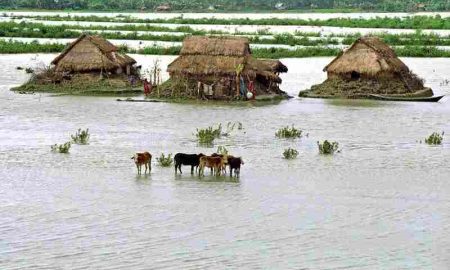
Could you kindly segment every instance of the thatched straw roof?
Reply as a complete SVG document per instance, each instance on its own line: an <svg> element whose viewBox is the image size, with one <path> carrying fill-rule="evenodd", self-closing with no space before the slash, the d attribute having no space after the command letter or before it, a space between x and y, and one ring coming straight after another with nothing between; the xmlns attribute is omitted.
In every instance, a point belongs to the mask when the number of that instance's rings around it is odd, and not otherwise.
<svg viewBox="0 0 450 270"><path fill-rule="evenodd" d="M276 73L287 72L287 67L277 60L260 60L253 57L251 54L248 38L230 37L215 37L193 36L186 38L183 42L183 46L181 52L181 56L174 60L168 67L168 72L172 74L179 74L187 76L203 76L216 75L214 76L236 75L237 66L242 64L244 67L242 74L254 77L257 75L264 76L276 82L282 82Z"/></svg>
<svg viewBox="0 0 450 270"><path fill-rule="evenodd" d="M239 37L218 37L196 36L191 36L185 38L183 42L183 46L180 53L182 55L199 55L222 56L231 56L242 57L250 54L249 40L247 38Z"/></svg>
<svg viewBox="0 0 450 270"><path fill-rule="evenodd" d="M134 59L125 54L121 54L116 51L118 51L117 47L112 44L108 41L99 36L92 36L83 34L76 40L66 47L64 51L51 62L56 67L56 71L63 71L86 72L98 70L113 70L120 67L124 68L128 65L132 65L136 63Z"/></svg>
<svg viewBox="0 0 450 270"><path fill-rule="evenodd" d="M363 37L359 39L347 50L334 59L330 64L325 67L324 71L336 74L346 74L356 72L369 77L375 77L381 73L386 73L409 72L408 67L401 61L390 47L377 37Z"/></svg>

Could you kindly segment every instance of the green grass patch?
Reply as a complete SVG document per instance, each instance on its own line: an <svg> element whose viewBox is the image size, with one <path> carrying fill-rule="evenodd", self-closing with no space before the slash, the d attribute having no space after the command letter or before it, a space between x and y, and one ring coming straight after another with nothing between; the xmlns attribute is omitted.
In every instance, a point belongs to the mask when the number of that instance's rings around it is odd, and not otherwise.
<svg viewBox="0 0 450 270"><path fill-rule="evenodd" d="M71 147L71 142L67 142L63 144L55 144L51 146L51 150L54 152L68 154Z"/></svg>
<svg viewBox="0 0 450 270"><path fill-rule="evenodd" d="M222 126L220 123L217 127L211 126L201 129L197 129L195 135L199 143L205 145L212 145L212 144L216 138L220 138L222 134Z"/></svg>
<svg viewBox="0 0 450 270"><path fill-rule="evenodd" d="M278 130L275 134L276 137L281 138L300 138L302 137L302 133L303 131L294 127L294 126L289 127L289 125Z"/></svg>
<svg viewBox="0 0 450 270"><path fill-rule="evenodd" d="M166 19L159 18L153 19L142 19L130 17L105 17L94 15L90 16L33 16L34 19L49 21L77 21L100 22L146 23L155 23L174 24L195 25L199 24L216 25L280 25L303 26L325 26L355 28L380 28L403 29L450 29L450 18L438 16L423 16L395 17L391 18L385 17L367 18L344 18L316 19L298 19L276 18L263 18L259 19L239 18L228 19L226 18L185 18L181 17Z"/></svg>
<svg viewBox="0 0 450 270"><path fill-rule="evenodd" d="M287 148L289 149L285 149L283 153L283 157L288 160L297 158L298 154L299 154L297 150L292 148Z"/></svg>
<svg viewBox="0 0 450 270"><path fill-rule="evenodd" d="M323 141L322 143L318 141L317 143L319 151L320 154L325 155L331 155L337 152L339 152L339 146L338 142L330 142L327 140Z"/></svg>
<svg viewBox="0 0 450 270"><path fill-rule="evenodd" d="M435 132L426 138L425 139L425 143L429 144L430 145L441 145L443 141L444 132L441 133Z"/></svg>
<svg viewBox="0 0 450 270"><path fill-rule="evenodd" d="M160 157L157 157L156 159L159 165L159 166L164 167L168 167L172 166L173 162L172 154L168 154L167 156L163 153L161 153Z"/></svg>
<svg viewBox="0 0 450 270"><path fill-rule="evenodd" d="M85 145L88 144L90 137L89 129L83 130L81 128L77 130L77 132L73 135L71 135L72 142L76 143L77 144Z"/></svg>

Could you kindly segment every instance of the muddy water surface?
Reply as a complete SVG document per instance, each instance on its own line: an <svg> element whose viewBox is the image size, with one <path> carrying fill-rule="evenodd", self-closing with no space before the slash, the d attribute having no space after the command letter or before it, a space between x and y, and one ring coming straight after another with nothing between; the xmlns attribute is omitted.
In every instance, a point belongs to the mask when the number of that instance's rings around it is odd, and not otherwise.
<svg viewBox="0 0 450 270"><path fill-rule="evenodd" d="M450 166L450 139L447 135L443 146L431 147L417 142L434 131L444 131L450 135L450 99L436 104L298 99L262 106L251 104L235 106L219 105L151 103L117 103L114 97L86 97L13 94L8 88L26 81L27 75L15 67L48 63L55 55L0 56L0 269L251 269L328 269L345 268L368 269L447 269L450 264ZM186 167L182 176L175 176L172 168L160 168L154 162L152 175L137 177L130 157L135 151L149 150L156 156L161 153L192 152L210 153L215 149L198 146L192 134L196 128L229 121L241 121L244 128L218 140L216 146L224 144L233 154L242 156L245 162L240 179L190 176ZM331 58L283 59L290 70L283 78L283 88L293 95L325 78L321 70ZM449 59L421 59L405 58L405 62L434 88L437 94L449 94L450 87L442 84L448 77ZM50 153L50 144L65 142L79 127L91 129L91 144L84 146L74 145L68 155ZM274 133L279 127L292 123L310 135L294 141L276 139ZM316 140L338 140L343 151L333 157L318 156ZM284 161L281 154L288 146L300 150L299 159ZM137 60L147 66L155 59L150 56L136 56ZM164 66L174 57L160 57Z"/></svg>

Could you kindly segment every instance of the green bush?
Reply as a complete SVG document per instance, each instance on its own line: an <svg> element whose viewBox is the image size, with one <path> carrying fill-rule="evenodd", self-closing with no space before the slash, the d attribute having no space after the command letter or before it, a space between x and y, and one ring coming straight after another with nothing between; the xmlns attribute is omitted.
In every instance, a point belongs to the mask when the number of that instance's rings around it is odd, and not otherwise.
<svg viewBox="0 0 450 270"><path fill-rule="evenodd" d="M70 147L71 149L71 143L69 142L67 142L63 144L55 144L51 146L51 150L54 152L65 153L69 153Z"/></svg>
<svg viewBox="0 0 450 270"><path fill-rule="evenodd" d="M209 126L208 128L202 129L197 129L195 136L197 137L199 143L202 144L212 144L215 139L220 137L222 133L222 126L220 123L217 128L212 127L214 126Z"/></svg>
<svg viewBox="0 0 450 270"><path fill-rule="evenodd" d="M441 145L443 140L444 132L443 132L440 134L436 132L434 132L427 138L425 138L425 142L430 145Z"/></svg>
<svg viewBox="0 0 450 270"><path fill-rule="evenodd" d="M173 163L173 161L172 154L168 154L166 157L163 152L160 156L161 157L156 158L156 159L158 163L161 167L170 167Z"/></svg>
<svg viewBox="0 0 450 270"><path fill-rule="evenodd" d="M87 144L89 140L90 136L89 131L89 129L84 130L78 129L78 130L75 135L71 135L72 141L77 144Z"/></svg>
<svg viewBox="0 0 450 270"><path fill-rule="evenodd" d="M298 154L298 151L294 149L290 148L284 150L283 155L285 159L293 159L297 158Z"/></svg>
<svg viewBox="0 0 450 270"><path fill-rule="evenodd" d="M275 134L276 137L281 138L300 138L302 135L302 130L300 130L296 128L293 126L291 127L287 126L278 130Z"/></svg>
<svg viewBox="0 0 450 270"><path fill-rule="evenodd" d="M328 155L333 154L338 151L339 147L339 144L336 142L330 142L327 140L326 139L323 143L317 142L318 147L319 149L319 153L324 155Z"/></svg>

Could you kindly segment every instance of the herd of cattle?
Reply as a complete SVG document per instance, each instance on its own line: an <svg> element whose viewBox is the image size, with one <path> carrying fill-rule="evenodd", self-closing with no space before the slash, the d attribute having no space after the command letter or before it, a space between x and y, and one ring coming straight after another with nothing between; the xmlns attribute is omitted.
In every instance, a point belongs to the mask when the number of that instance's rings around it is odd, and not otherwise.
<svg viewBox="0 0 450 270"><path fill-rule="evenodd" d="M205 168L210 168L212 174L219 176L223 173L226 174L226 168L228 165L231 178L233 175L233 170L236 177L239 177L241 165L245 165L241 157L235 157L231 155L224 155L215 153L210 156L207 156L203 154L190 154L178 153L174 156L175 172L182 173L181 168L183 165L187 166L191 166L191 174L194 174L194 169L198 172L199 176L204 176L204 172ZM148 152L144 152L142 153L136 153L132 158L137 166L138 175L142 175L142 166L145 167L144 175L147 171L151 172L151 167L152 155Z"/></svg>

